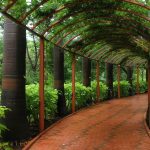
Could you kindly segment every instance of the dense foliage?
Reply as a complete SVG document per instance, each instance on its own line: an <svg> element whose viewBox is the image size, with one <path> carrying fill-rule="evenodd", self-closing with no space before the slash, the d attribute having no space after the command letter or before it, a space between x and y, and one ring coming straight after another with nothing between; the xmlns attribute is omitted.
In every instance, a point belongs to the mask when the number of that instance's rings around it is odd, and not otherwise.
<svg viewBox="0 0 150 150"><path fill-rule="evenodd" d="M37 84L29 84L31 85L26 85L26 97L27 107L27 111L28 119L30 123L34 122L38 122L39 116L39 85ZM46 86L45 87L45 118L46 120L53 119L55 116L57 112L57 90L50 88L52 87Z"/></svg>
<svg viewBox="0 0 150 150"><path fill-rule="evenodd" d="M120 93L122 97L129 96L129 91L130 85L128 81L120 81L120 92L122 93ZM113 84L114 90L114 97L117 97L118 95L118 83L116 80Z"/></svg>
<svg viewBox="0 0 150 150"><path fill-rule="evenodd" d="M141 79L139 83L140 85L140 90L139 88L140 92L140 93L144 93L147 92L148 86L147 82L145 81L141 81ZM136 92L136 88L137 82L135 80L133 83L133 94L137 93Z"/></svg>
<svg viewBox="0 0 150 150"><path fill-rule="evenodd" d="M27 98L26 96L27 102L27 109L28 119L30 123L34 123L38 122L39 116L39 85L37 84L29 84L31 85L26 85L26 92ZM92 81L91 86L92 87L86 87L82 84L78 82L76 82L76 108L77 110L84 107L91 105L95 102L96 98L96 88L97 84L96 81ZM45 120L49 120L54 119L57 115L57 97L58 99L57 93L60 92L47 85L45 87ZM71 112L72 88L72 84L70 83L66 83L64 87L65 87L65 96L67 108L67 112L69 113ZM130 84L128 83L129 82L124 80L120 82L121 92L121 97L129 96L129 92ZM101 82L100 83L100 97L101 101L106 100L107 100L107 96L108 88L105 83ZM147 85L145 81L141 81L140 84L140 93L143 93L147 91ZM118 95L118 84L116 80L113 84L114 88L114 97L117 97ZM133 94L135 94L136 88L136 82L134 82L133 87Z"/></svg>
<svg viewBox="0 0 150 150"><path fill-rule="evenodd" d="M150 33L148 29L149 27L149 10L150 9L145 6L149 6L150 1L146 0L137 0L141 3L135 4L134 2L110 0L103 0L85 1L67 0L47 1L43 1L41 6L37 9L35 9L40 2L37 0L24 0L20 1L16 1L13 6L8 11L10 15L17 19L29 28L40 34L49 40L54 43L58 43L58 36L64 39L64 43L76 36L77 37L75 40L71 40L65 48L69 51L73 50L77 53L91 58L97 60L97 59L106 60L112 63L121 64L119 63L129 64L127 65L141 63L145 64L148 57L149 39ZM7 5L8 1L2 0L1 5L2 11ZM93 55L90 54L92 51ZM66 35L69 31L70 33ZM30 10L34 10L33 12ZM100 53L100 55L96 54Z"/></svg>
<svg viewBox="0 0 150 150"><path fill-rule="evenodd" d="M106 100L107 98L107 92L108 88L105 83L101 82L100 83L100 99L102 100ZM92 94L92 99L95 100L96 100L96 91L97 83L95 80L91 82Z"/></svg>
<svg viewBox="0 0 150 150"><path fill-rule="evenodd" d="M77 82L76 85L76 109L78 109L82 107L87 106L90 104L88 103L92 103L92 94L91 96L92 89L90 87L86 87L82 85L83 84ZM66 84L65 85L65 95L67 107L67 109L70 113L71 110L71 106L72 92L72 84L70 83Z"/></svg>

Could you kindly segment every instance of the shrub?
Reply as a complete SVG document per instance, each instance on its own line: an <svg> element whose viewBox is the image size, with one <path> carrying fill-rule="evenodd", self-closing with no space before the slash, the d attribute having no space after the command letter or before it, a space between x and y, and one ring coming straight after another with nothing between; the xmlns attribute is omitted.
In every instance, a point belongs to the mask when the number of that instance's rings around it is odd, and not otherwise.
<svg viewBox="0 0 150 150"><path fill-rule="evenodd" d="M108 87L106 86L107 85L102 82L100 82L100 99L103 100L107 99L108 89ZM96 81L92 81L91 83L92 93L92 98L95 102L96 98L96 92L97 82Z"/></svg>
<svg viewBox="0 0 150 150"><path fill-rule="evenodd" d="M4 106L0 106L0 119L5 118L5 112L9 110L9 109ZM2 137L2 132L6 130L8 130L6 126L4 124L0 123L0 137Z"/></svg>
<svg viewBox="0 0 150 150"><path fill-rule="evenodd" d="M13 150L13 149L10 143L8 142L1 142L0 145L0 150Z"/></svg>
<svg viewBox="0 0 150 150"><path fill-rule="evenodd" d="M11 147L10 143L6 142L4 142L0 141L0 150L13 150ZM5 118L5 113L6 111L10 111L10 109L9 109L4 106L0 106L0 119ZM2 138L2 132L6 131L4 130L8 130L8 129L4 124L0 123L0 138Z"/></svg>
<svg viewBox="0 0 150 150"><path fill-rule="evenodd" d="M147 92L148 88L148 83L145 81L140 81L140 93L143 93Z"/></svg>
<svg viewBox="0 0 150 150"><path fill-rule="evenodd" d="M28 119L30 123L35 122L37 122L39 118L39 85L37 84L29 84L31 85L26 85L26 95L27 107L27 111ZM45 87L45 119L48 120L55 117L55 116L57 112L57 90L54 89L50 87L46 86Z"/></svg>
<svg viewBox="0 0 150 150"><path fill-rule="evenodd" d="M122 80L124 81L120 81L120 91L121 97L125 97L130 95L129 94L130 85L128 81ZM114 82L113 83L114 93L114 97L118 97L118 82L116 81Z"/></svg>
<svg viewBox="0 0 150 150"><path fill-rule="evenodd" d="M91 101L91 95L92 89L90 87L86 87L84 86L80 83L76 82L76 109L78 109L85 106L89 105L89 104ZM65 95L67 108L69 112L71 111L71 107L72 101L71 102L72 98L72 84L70 83L68 83L64 85L65 89Z"/></svg>
<svg viewBox="0 0 150 150"><path fill-rule="evenodd" d="M146 81L141 81L141 79L139 85L140 83L140 93L144 93L147 92L148 88L148 85ZM136 92L137 81L133 81L133 94L137 93Z"/></svg>
<svg viewBox="0 0 150 150"><path fill-rule="evenodd" d="M39 85L37 84L29 84L31 85L26 85L26 94L27 106L27 110L28 118L29 122L37 122L39 118ZM86 87L82 84L78 82L76 82L76 109L80 109L81 108L89 105L95 101L96 99L96 89L97 83L96 81L92 81L91 83L91 87ZM48 120L52 119L56 116L57 112L57 107L58 91L46 85L45 88L45 116L46 120ZM64 85L65 89L65 96L68 113L69 112L71 111L72 97L72 83L67 83ZM130 86L129 82L124 80L120 82L121 90L121 95L122 97L130 95L129 94L129 90ZM101 100L103 100L107 99L108 92L108 88L105 83L100 82L100 96ZM147 90L147 86L146 82L140 82L140 92L143 93ZM114 96L117 97L118 95L118 83L116 80L113 84L114 88ZM135 82L133 85L133 89L135 93L136 86Z"/></svg>

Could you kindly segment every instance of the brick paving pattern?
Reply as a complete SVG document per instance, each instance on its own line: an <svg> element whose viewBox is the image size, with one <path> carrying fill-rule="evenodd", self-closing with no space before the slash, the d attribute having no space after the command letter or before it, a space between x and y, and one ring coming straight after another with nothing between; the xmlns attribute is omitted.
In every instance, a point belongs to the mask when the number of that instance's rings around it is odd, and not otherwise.
<svg viewBox="0 0 150 150"><path fill-rule="evenodd" d="M50 129L43 135L31 146L30 150L150 150L150 138L146 132L144 124L144 114L147 108L147 94L130 97L120 99L116 99L105 102L99 104L86 109L84 109L73 115L63 120Z"/></svg>

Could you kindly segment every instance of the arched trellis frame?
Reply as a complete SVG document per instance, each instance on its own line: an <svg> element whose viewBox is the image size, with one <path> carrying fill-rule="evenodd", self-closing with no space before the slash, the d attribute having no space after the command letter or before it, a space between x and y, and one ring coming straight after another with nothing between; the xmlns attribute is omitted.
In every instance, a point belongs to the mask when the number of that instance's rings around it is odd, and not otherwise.
<svg viewBox="0 0 150 150"><path fill-rule="evenodd" d="M150 20L149 16L150 6L137 1L121 0L102 0L101 2L98 0L81 0L79 1L71 0L67 2L63 2L58 0L55 4L48 0L35 1L27 4L25 0L20 1L18 0L2 0L2 4L0 10L3 14L36 35L41 39L40 72L41 77L40 83L41 117L40 115L41 121L40 123L41 131L44 129L43 120L43 109L44 105L43 101L44 97L44 85L44 40L49 41L69 52L73 53L73 62L72 66L73 70L73 83L75 83L75 54L92 59L97 61L102 60L106 62L125 65L130 66L140 64L146 65L149 59L149 53L150 25L149 26ZM115 30L119 23L119 26L126 22L126 27L122 27L123 31L119 29L112 33L112 35L108 34L107 23L111 20L112 24L116 24L116 26L110 26L110 31ZM95 30L92 26L90 21L88 22L89 18L93 19L102 17L98 21L104 23ZM64 45L60 46L61 39L65 41ZM143 40L145 42L143 45L139 42ZM88 30L84 28L86 25L89 26ZM129 37L132 41L128 40L125 36ZM94 23L98 24L99 23L93 20L93 25ZM73 88L75 92L75 84ZM73 108L71 109L74 111L76 110ZM76 99L73 97L73 101ZM83 29L81 24L83 24ZM101 31L98 29L102 29ZM98 71L98 64L97 69ZM119 66L118 71L119 73ZM119 82L119 76L118 79Z"/></svg>
<svg viewBox="0 0 150 150"><path fill-rule="evenodd" d="M55 8L53 8L51 2L48 0L43 0L24 5L22 3L19 7L20 2L16 0L7 1L3 0L2 5L1 12L17 22L17 23L21 24L31 31L35 33L37 35L48 40L47 37L47 33L46 35L44 34L48 32L54 30L54 31L58 28L60 28L60 25L67 19L73 18L81 15L82 13L83 19L81 22L84 22L84 17L86 13L91 11L97 13L103 13L107 15L109 14L111 19L111 15L113 14L112 20L113 19L118 16L118 11L126 14L122 14L128 18L128 22L136 22L137 18L144 23L143 25L141 24L145 32L146 30L149 34L149 30L148 23L145 24L146 23L144 22L149 22L150 20L148 16L148 11L150 10L150 6L144 4L139 2L134 2L127 0L116 0L108 1L110 2L104 1L100 2L96 0L78 1L71 0L68 2L62 2L64 3L58 1ZM45 26L44 22L48 20L49 20L51 24L47 24L47 27L43 29L43 31L42 32L40 28L37 30L38 27L43 24ZM61 47L70 50L64 47L68 46L67 45L77 37L77 35L74 35L76 36L70 38L65 44L65 45ZM62 31L65 31L66 26L60 30L53 35L51 39L53 39L56 35ZM30 27L28 23L28 21L29 23L31 18L34 19L34 24L32 21L32 26ZM48 12L46 8L49 4L51 7ZM138 27L136 23L135 29L136 31L136 27L138 32ZM98 8L101 8L101 11L98 11ZM107 21L109 17L106 19L105 17L105 21ZM72 33L70 33L65 37L67 37ZM54 43L59 45L59 42ZM16 9L18 10L17 14L15 9ZM23 13L22 9L26 11ZM46 11L43 11L45 7ZM139 34L139 35L143 37L143 35ZM92 6L93 3L96 4ZM124 16L120 16L120 18L123 17ZM42 19L38 19L38 17L40 18ZM77 52L77 54L81 54L79 53ZM41 15L38 14L41 13ZM125 15L128 14L127 16ZM113 26L112 29L114 28ZM148 34L147 37L149 36Z"/></svg>

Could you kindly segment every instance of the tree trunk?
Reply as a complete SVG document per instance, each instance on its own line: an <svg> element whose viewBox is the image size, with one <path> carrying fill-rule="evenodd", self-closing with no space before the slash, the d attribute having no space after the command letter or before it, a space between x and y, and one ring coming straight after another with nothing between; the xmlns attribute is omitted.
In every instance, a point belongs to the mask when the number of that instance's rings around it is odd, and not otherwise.
<svg viewBox="0 0 150 150"><path fill-rule="evenodd" d="M82 59L83 63L82 67L83 65L82 71L83 69L83 85L87 87L90 87L91 85L91 60L87 58L83 57L83 61ZM90 99L87 99L87 103L89 104L92 103L92 98L88 98Z"/></svg>
<svg viewBox="0 0 150 150"><path fill-rule="evenodd" d="M6 113L6 117L3 121L9 130L3 134L4 138L4 139L11 140L21 140L27 137L28 135L28 125L26 117L26 111L25 90L25 72L26 68L25 66L26 46L26 31L18 25L8 19L5 20L4 29L4 53L3 66L2 87L2 99L1 104L11 109L12 110Z"/></svg>
<svg viewBox="0 0 150 150"><path fill-rule="evenodd" d="M113 86L113 64L111 64L107 63L106 66L106 83L108 87L108 99L112 99L114 97Z"/></svg>
<svg viewBox="0 0 150 150"><path fill-rule="evenodd" d="M54 66L54 88L58 90L59 90L58 95L58 101L57 105L58 113L59 116L64 116L66 113L66 104L64 92L64 54L63 50L62 52L60 48L55 46L53 50L53 54Z"/></svg>
<svg viewBox="0 0 150 150"><path fill-rule="evenodd" d="M87 58L83 58L83 85L87 87L90 87L91 85L91 60Z"/></svg>
<svg viewBox="0 0 150 150"><path fill-rule="evenodd" d="M133 69L131 67L127 67L127 81L128 81L130 85L129 92L129 96L132 96L133 94L133 83L132 83Z"/></svg>
<svg viewBox="0 0 150 150"><path fill-rule="evenodd" d="M146 82L148 82L148 69L146 67Z"/></svg>

